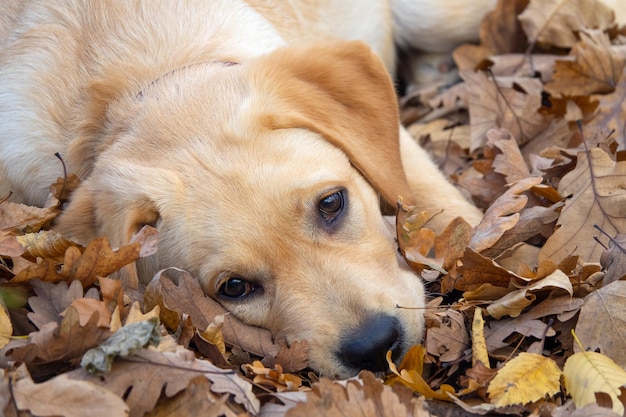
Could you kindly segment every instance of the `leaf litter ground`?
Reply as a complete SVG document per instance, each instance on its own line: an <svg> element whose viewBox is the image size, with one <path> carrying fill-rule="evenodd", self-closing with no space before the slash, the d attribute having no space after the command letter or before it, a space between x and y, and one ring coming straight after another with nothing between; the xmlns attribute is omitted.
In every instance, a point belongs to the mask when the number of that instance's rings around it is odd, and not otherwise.
<svg viewBox="0 0 626 417"><path fill-rule="evenodd" d="M264 330L248 326L229 315L220 305L203 295L198 283L187 272L172 268L160 272L146 288L135 289L108 276L155 252L157 232L146 228L131 244L113 251L103 238L82 247L47 229L79 179L69 175L51 186L51 198L43 209L1 201L0 206L0 336L1 356L0 405L3 415L74 416L255 415L420 416L457 414L572 415L623 415L626 398L626 97L626 30L614 24L612 11L594 0L501 1L482 23L480 45L462 45L452 54L459 69L460 81L453 85L410 86L402 100L403 121L416 140L432 152L446 174L486 212L483 222L474 229L458 218L438 235L428 228L428 219L437 213L422 213L398 203L398 244L409 265L424 277L431 297L425 311L427 329L423 345L415 347L381 379L365 371L350 381L332 381L307 370L307 341L286 345Z"/></svg>

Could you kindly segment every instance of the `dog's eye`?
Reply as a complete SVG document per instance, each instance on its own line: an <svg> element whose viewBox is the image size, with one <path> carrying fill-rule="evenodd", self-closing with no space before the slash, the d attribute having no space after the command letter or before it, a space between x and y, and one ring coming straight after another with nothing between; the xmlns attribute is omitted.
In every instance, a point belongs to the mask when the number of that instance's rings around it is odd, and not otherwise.
<svg viewBox="0 0 626 417"><path fill-rule="evenodd" d="M228 298L235 299L242 298L249 295L254 292L257 288L257 286L239 277L231 277L222 284L219 289L219 294L223 296Z"/></svg>
<svg viewBox="0 0 626 417"><path fill-rule="evenodd" d="M321 214L326 221L330 223L337 218L337 217L342 211L344 207L344 196L343 191L337 191L322 198L319 202L318 207Z"/></svg>

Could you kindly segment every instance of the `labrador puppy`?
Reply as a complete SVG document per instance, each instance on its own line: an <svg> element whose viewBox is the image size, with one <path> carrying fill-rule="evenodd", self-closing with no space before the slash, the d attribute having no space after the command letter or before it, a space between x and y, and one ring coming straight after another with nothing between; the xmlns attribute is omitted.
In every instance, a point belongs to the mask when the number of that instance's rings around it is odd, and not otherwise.
<svg viewBox="0 0 626 417"><path fill-rule="evenodd" d="M396 360L423 336L424 286L398 257L394 230L381 213L380 200L394 206L399 198L433 212L443 210L433 225L439 228L458 215L476 224L481 216L442 176L421 148L399 127L396 100L390 76L394 63L390 9L385 0L264 1L222 0L3 0L0 7L0 194L16 202L40 206L46 199L48 187L63 171L54 153L60 153L68 169L83 180L54 227L68 237L83 243L103 234L115 247L125 244L143 225L155 225L160 235L158 254L122 273L127 283L146 282L162 267L175 266L189 270L201 283L204 291L245 323L269 329L278 338L309 341L311 366L327 376L348 377L363 369L386 370L385 352L390 351Z"/></svg>

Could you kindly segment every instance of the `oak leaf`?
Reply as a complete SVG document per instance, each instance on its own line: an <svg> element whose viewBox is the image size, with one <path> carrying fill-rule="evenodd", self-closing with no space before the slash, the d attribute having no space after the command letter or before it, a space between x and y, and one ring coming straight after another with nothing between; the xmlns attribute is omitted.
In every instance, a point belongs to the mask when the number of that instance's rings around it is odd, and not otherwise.
<svg viewBox="0 0 626 417"><path fill-rule="evenodd" d="M18 231L35 232L41 229L45 224L49 222L57 216L58 210L54 208L41 208L29 206L8 201L2 201L0 204L0 230L20 232Z"/></svg>
<svg viewBox="0 0 626 417"><path fill-rule="evenodd" d="M337 417L393 417L397 416L418 417L429 417L430 413L425 410L411 397L401 397L389 387L385 386L369 372L362 372L359 379L350 380L343 386L336 382L323 378L313 386L311 391L306 394L306 402L302 402L287 411L284 417L314 416Z"/></svg>
<svg viewBox="0 0 626 417"><path fill-rule="evenodd" d="M41 366L40 371L54 373L54 367L41 367L42 364L57 364L61 366L64 362L76 363L86 351L107 339L111 333L107 330L97 326L98 316L95 312L85 326L80 325L78 312L73 307L69 307L65 316L60 323L52 322L46 324L37 332L29 334L28 343L24 346L11 349L7 352L7 356L14 360L26 363L32 371L32 367Z"/></svg>
<svg viewBox="0 0 626 417"><path fill-rule="evenodd" d="M610 357L621 366L626 368L626 352L624 345L626 338L626 281L616 281L589 294L585 299L585 303L581 310L575 331L579 338L583 341L585 350L595 351L599 349L602 353ZM575 344L575 350L579 350Z"/></svg>
<svg viewBox="0 0 626 417"><path fill-rule="evenodd" d="M577 58L573 61L556 61L552 80L545 85L545 90L552 95L557 97L568 96L587 96L593 94L604 94L613 92L621 77L626 63L626 59L613 51L608 37L604 32L597 31L580 31L581 42L575 44L569 54Z"/></svg>
<svg viewBox="0 0 626 417"><path fill-rule="evenodd" d="M614 162L602 149L592 148L585 152L579 152L577 167L561 179L558 191L565 196L572 196L566 202L557 223L559 227L542 248L538 260L551 259L557 262L572 254L577 254L583 262L599 262L604 247L594 239L597 231L593 225L598 225L609 235L626 232L626 162Z"/></svg>
<svg viewBox="0 0 626 417"><path fill-rule="evenodd" d="M211 384L211 392L222 395L232 395L233 400L252 414L257 414L260 407L259 401L252 392L252 385L238 375L234 371L221 369L206 361L196 359L192 351L166 352L159 352L148 349L144 349L131 356L124 358L117 358L114 362L110 372L94 375L82 369L77 369L68 373L71 379L88 381L105 388L124 398L130 409L130 417L141 416L154 408L162 393L167 397L172 397L182 390L186 389L191 380L199 376L205 377Z"/></svg>
<svg viewBox="0 0 626 417"><path fill-rule="evenodd" d="M494 78L488 77L484 72L473 72L465 71L460 74L468 85L468 94L471 131L471 141L470 152L474 152L485 145L487 139L486 135L489 130L495 127L506 129L520 144L524 144L542 133L552 123L551 119L538 112L541 105L541 95L522 93L513 88L503 86L498 77Z"/></svg>
<svg viewBox="0 0 626 417"><path fill-rule="evenodd" d="M522 194L542 182L542 178L538 177L529 177L515 183L489 207L480 223L475 229L470 242L468 246L477 252L481 252L493 246L502 236L507 231L513 228L519 220L520 216L519 212L524 208L529 198Z"/></svg>
<svg viewBox="0 0 626 417"><path fill-rule="evenodd" d="M18 409L22 411L30 411L33 415L42 416L55 416L78 417L90 416L95 417L123 417L128 416L128 408L123 399L108 390L90 382L69 379L67 374L62 374L45 382L36 384L29 378L20 379L12 386L12 392Z"/></svg>
<svg viewBox="0 0 626 417"><path fill-rule="evenodd" d="M226 311L221 305L214 300L206 296L197 279L191 276L188 272L173 268L170 268L157 273L146 289L146 308L151 308L155 305L159 305L162 311L188 314L196 328L205 329L216 316L225 315L224 324L222 330L226 343L232 346L238 346L246 351L261 357L270 356L276 356L280 348L273 340L271 333L267 330L244 324Z"/></svg>
<svg viewBox="0 0 626 417"><path fill-rule="evenodd" d="M464 315L456 310L448 309L443 317L439 317L439 321L438 325L429 325L426 335L425 342L426 349L431 355L438 356L440 361L445 362L453 362L461 358L465 353L465 351L470 345L469 337L465 326Z"/></svg>
<svg viewBox="0 0 626 417"><path fill-rule="evenodd" d="M40 329L49 322L60 322L62 318L61 313L67 309L72 303L75 300L83 297L83 287L79 281L72 281L69 285L65 282L53 283L45 282L34 279L31 283L36 296L30 297L28 301L32 312L28 313L28 318Z"/></svg>
<svg viewBox="0 0 626 417"><path fill-rule="evenodd" d="M607 285L612 282L622 279L626 274L626 234L619 234L609 242L608 249L604 251L600 259L601 266L606 270L603 280L603 285Z"/></svg>
<svg viewBox="0 0 626 417"><path fill-rule="evenodd" d="M531 0L528 6L518 17L528 38L532 42L566 48L572 47L578 41L577 34L584 29L595 29L606 30L614 25L614 11L603 2L598 0Z"/></svg>

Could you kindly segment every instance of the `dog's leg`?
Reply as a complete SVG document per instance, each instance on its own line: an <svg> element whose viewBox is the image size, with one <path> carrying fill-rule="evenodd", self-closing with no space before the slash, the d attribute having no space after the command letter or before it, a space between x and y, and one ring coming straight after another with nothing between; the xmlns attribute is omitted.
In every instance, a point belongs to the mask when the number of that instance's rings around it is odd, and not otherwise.
<svg viewBox="0 0 626 417"><path fill-rule="evenodd" d="M446 226L449 221L458 216L463 217L468 223L475 225L479 223L482 217L480 210L469 202L458 189L448 182L439 169L426 152L417 144L404 127L400 127L400 145L402 157L402 161L412 193L416 200L416 204L421 208L434 214L443 211L432 220L435 229L440 229Z"/></svg>

